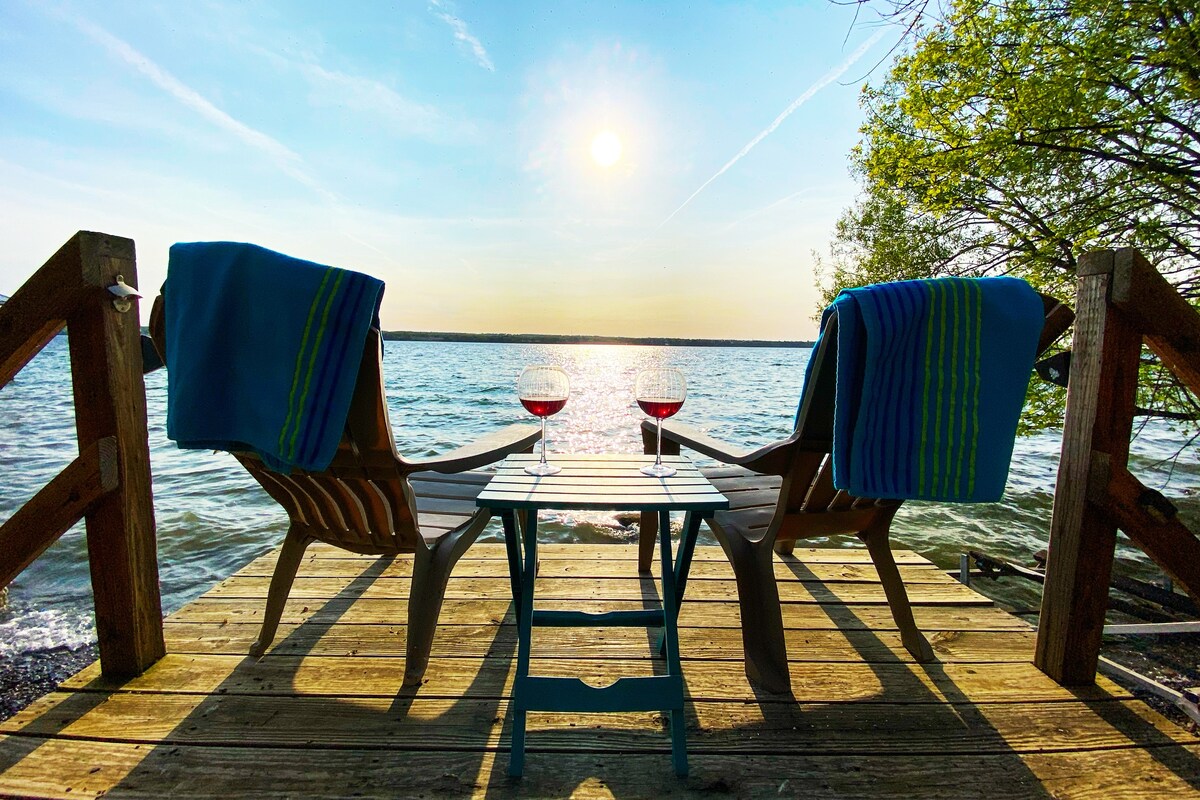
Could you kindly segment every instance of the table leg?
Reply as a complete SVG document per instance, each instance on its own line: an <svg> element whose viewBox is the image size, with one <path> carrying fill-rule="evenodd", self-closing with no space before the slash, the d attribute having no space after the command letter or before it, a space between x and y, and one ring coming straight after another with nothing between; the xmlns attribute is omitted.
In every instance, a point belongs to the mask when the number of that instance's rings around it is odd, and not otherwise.
<svg viewBox="0 0 1200 800"><path fill-rule="evenodd" d="M508 509L500 511L504 532L506 549L516 620L519 624L521 609L521 548L516 520L513 511Z"/></svg>
<svg viewBox="0 0 1200 800"><path fill-rule="evenodd" d="M677 610L681 608L683 600L691 562L696 544L701 518L693 512L688 512L685 517L679 551L676 556L674 566L676 606ZM661 655L665 654L665 631L658 643L657 652Z"/></svg>
<svg viewBox="0 0 1200 800"><path fill-rule="evenodd" d="M534 589L537 568L536 511L530 511L526 513L525 525L521 526L524 542L524 566L521 572L520 602L517 614L518 620L518 657L512 695L513 718L510 759L508 773L512 777L520 777L523 773L526 720L526 681L529 675Z"/></svg>
<svg viewBox="0 0 1200 800"><path fill-rule="evenodd" d="M701 516L694 512L686 512L681 538L680 547L675 563L675 586L678 604L682 605L691 562L693 557L701 522Z"/></svg>
<svg viewBox="0 0 1200 800"><path fill-rule="evenodd" d="M678 776L686 776L688 772L686 748L686 732L684 715L682 685L682 673L679 655L677 616L679 606L669 532L669 511L659 511L659 519L663 596L664 640L667 674L673 676L679 676L679 696L671 699L669 708L672 750L672 761L675 772Z"/></svg>

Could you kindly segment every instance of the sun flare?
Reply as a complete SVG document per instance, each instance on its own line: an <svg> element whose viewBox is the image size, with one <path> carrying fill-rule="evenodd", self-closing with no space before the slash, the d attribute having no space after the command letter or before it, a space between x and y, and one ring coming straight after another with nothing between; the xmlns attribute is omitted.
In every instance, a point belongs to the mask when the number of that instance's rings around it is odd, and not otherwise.
<svg viewBox="0 0 1200 800"><path fill-rule="evenodd" d="M615 133L609 130L604 130L597 134L591 143L591 156L599 166L606 168L613 166L620 159L622 152L622 143Z"/></svg>

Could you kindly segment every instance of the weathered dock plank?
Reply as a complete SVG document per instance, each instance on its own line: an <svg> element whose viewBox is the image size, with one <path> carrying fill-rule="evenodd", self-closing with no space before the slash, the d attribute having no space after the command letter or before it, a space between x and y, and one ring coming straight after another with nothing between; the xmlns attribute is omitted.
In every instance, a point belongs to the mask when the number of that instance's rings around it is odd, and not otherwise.
<svg viewBox="0 0 1200 800"><path fill-rule="evenodd" d="M538 576L537 593L539 600L631 600L658 601L659 593L654 580L648 577L639 579L632 573L626 577L554 578ZM347 591L365 599L407 598L410 592L411 578L347 577L338 578L297 577L289 595L294 598L330 598ZM785 603L864 603L887 604L880 584L852 582L834 583L790 581L779 584L780 600ZM909 587L908 594L912 604L988 605L992 603L961 584L947 579L945 583L917 584ZM497 599L511 596L511 585L507 576L491 578L450 578L446 592L446 599ZM737 600L735 581L731 580L689 580L685 599L697 604L706 601L728 602ZM223 582L206 593L206 597L266 598L270 578L254 576Z"/></svg>
<svg viewBox="0 0 1200 800"><path fill-rule="evenodd" d="M777 581L850 582L876 583L878 579L874 568L868 561L809 562L801 563L779 560L774 563ZM409 577L412 571L412 561L408 559L384 560L376 567L376 561L352 556L344 551L336 557L331 550L328 557L310 557L304 563L303 574L308 577L356 577L372 569L379 570L372 573L384 578ZM600 559L586 561L542 557L539 578L628 578L637 575L635 559ZM901 575L908 584L943 583L948 579L945 573L930 562L914 562L900 564ZM470 564L469 573L460 568L457 574L480 578L508 578L507 562L501 558L472 558L468 555L462 559ZM692 566L688 580L734 580L732 570L726 561L696 560ZM271 577L275 562L274 552L255 560L239 571L238 577Z"/></svg>
<svg viewBox="0 0 1200 800"><path fill-rule="evenodd" d="M352 655L396 657L404 655L404 625L300 625L283 625L269 655ZM900 644L899 632L865 630L838 630L831 620L828 630L785 631L790 659L820 660L828 663L913 661ZM1027 661L1036 634L1028 630L994 631L937 631L928 636L941 663L962 662ZM598 659L649 658L646 635L638 631L617 629L594 633L565 629L554 633L554 647L545 649L545 656ZM223 625L177 623L163 626L171 652L244 655L259 632L256 624ZM511 657L516 653L516 626L473 627L456 626L439 629L433 643L433 657L483 657L489 655ZM731 629L681 628L680 645L683 660L742 660L740 631Z"/></svg>
<svg viewBox="0 0 1200 800"><path fill-rule="evenodd" d="M398 598L360 598L346 597L290 599L286 605L281 619L285 623L395 624L407 618L407 600ZM857 629L890 630L895 628L890 612L884 604L841 604L832 602L822 604L785 603L783 607L784 626L790 629ZM927 604L913 608L917 621L925 630L1032 630L1029 624L985 603L971 602L963 606L948 604ZM266 596L245 598L207 595L171 616L173 622L259 623ZM442 626L514 624L511 600L481 599L448 599L443 606ZM679 627L724 628L740 629L740 619L736 603L729 601L721 603L693 602L688 598L679 615ZM628 610L648 607L643 601L598 600L587 603L587 609L594 611ZM571 609L580 607L578 602L561 600L539 601L539 609Z"/></svg>
<svg viewBox="0 0 1200 800"><path fill-rule="evenodd" d="M525 779L506 778L516 634L502 546L486 542L473 548L456 568L423 685L402 686L409 569L405 560L387 561L316 546L303 565L274 645L262 659L245 656L261 618L273 556L263 557L170 617L164 628L170 654L138 679L113 683L93 665L0 726L0 795L47 797L558 797L769 797L1092 798L1200 797L1200 739L1163 719L1110 680L1085 689L1063 689L1033 667L1034 631L915 555L899 555L918 618L938 660L916 665L902 645L869 562L861 550L809 549L777 562L792 679L792 695L764 695L744 677L736 588L719 548L700 547L680 619L691 775L674 778L661 714L530 714ZM636 572L637 546L545 545L537 601L541 608L632 609L655 605L658 593ZM558 629L534 639L533 674L575 676L601 686L620 676L657 674L663 667L652 648L656 633L628 629Z"/></svg>
<svg viewBox="0 0 1200 800"><path fill-rule="evenodd" d="M1148 798L1195 797L1200 778L1200 746L1094 752L1082 751L1025 756L1006 753L975 755L968 768L950 769L945 757L913 755L871 757L807 755L802 757L698 755L690 759L690 776L682 781L661 768L662 756L528 752L526 776L518 783L505 777L507 753L413 752L402 758L375 750L341 749L320 754L320 769L299 769L295 750L250 747L150 746L32 737L0 738L0 753L19 761L2 774L5 788L16 794L66 799L101 796L155 800L168 796L295 798L485 797L489 798L570 797L586 800L619 797L716 797L929 798L933 800L1019 800L1052 797L1068 800L1144 800Z"/></svg>
<svg viewBox="0 0 1200 800"><path fill-rule="evenodd" d="M1065 690L1026 661L964 665L946 664L938 671L928 671L915 664L883 663L849 663L832 670L823 663L792 663L792 697L760 697L749 682L740 663L733 661L704 661L685 671L685 692L690 698L772 702L815 702L944 703L953 700L986 703L1132 699L1132 693L1101 677L1099 687ZM411 692L402 686L403 664L398 659L336 656L278 656L256 659L239 656L204 656L169 654L141 677L121 683L104 680L95 666L88 667L61 685L65 691L253 694L286 696L311 695L338 697L392 697ZM508 697L514 666L507 658L435 658L437 681L427 681L417 693L424 698ZM530 673L551 676L575 676L597 685L614 675L653 674L655 662L630 660L606 664L591 660L533 658Z"/></svg>

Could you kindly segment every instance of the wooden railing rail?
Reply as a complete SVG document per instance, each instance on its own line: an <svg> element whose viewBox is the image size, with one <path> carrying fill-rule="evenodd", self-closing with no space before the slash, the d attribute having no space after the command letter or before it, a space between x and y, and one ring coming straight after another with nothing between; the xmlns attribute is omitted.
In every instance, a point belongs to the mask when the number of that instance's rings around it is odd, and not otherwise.
<svg viewBox="0 0 1200 800"><path fill-rule="evenodd" d="M1138 251L1130 248L1091 252L1079 258L1075 328L1063 436L1035 658L1036 665L1062 685L1086 685L1094 681L1105 617L1118 527L1196 600L1200 602L1200 540L1176 518L1174 506L1161 494L1142 485L1128 470L1129 441L1132 432L1141 348L1144 341L1191 391L1200 393L1200 316Z"/></svg>
<svg viewBox="0 0 1200 800"><path fill-rule="evenodd" d="M68 334L79 456L0 527L0 588L5 586L78 520L85 519L101 666L107 677L125 677L140 674L164 654L147 429L146 399L142 371L139 317L136 298L126 307L109 291L121 277L128 286L137 286L134 245L130 239L83 231L76 234L0 307L0 388L6 385L66 325Z"/></svg>

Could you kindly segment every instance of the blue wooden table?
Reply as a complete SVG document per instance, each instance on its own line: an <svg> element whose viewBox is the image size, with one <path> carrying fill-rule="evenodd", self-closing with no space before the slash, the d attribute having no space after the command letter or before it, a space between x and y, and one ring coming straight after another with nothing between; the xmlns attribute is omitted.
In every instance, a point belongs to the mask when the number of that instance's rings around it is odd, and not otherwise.
<svg viewBox="0 0 1200 800"><path fill-rule="evenodd" d="M509 775L522 775L527 711L582 712L639 711L669 712L673 765L677 775L687 775L686 739L683 712L683 687L678 648L677 613L700 521L730 504L685 457L663 455L663 462L675 467L678 474L664 479L642 475L638 469L653 459L640 455L556 455L550 460L563 468L557 475L541 477L527 475L522 468L539 460L535 455L514 455L504 461L476 502L499 513L503 523L519 632L517 666L512 697L513 721ZM677 560L672 560L670 535L661 535L662 609L595 613L533 609L537 561L537 512L543 510L658 511L660 532L670 532L669 516L672 511L689 511L692 529L684 532ZM533 626L564 627L602 626L663 627L664 675L622 678L607 687L593 687L577 678L529 676L531 638Z"/></svg>

